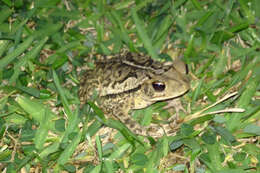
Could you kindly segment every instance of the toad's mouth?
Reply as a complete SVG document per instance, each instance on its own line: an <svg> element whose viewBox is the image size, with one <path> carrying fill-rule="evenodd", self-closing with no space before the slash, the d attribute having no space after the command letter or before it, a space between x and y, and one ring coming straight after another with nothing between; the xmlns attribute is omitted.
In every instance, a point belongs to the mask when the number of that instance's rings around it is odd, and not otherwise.
<svg viewBox="0 0 260 173"><path fill-rule="evenodd" d="M176 98L181 97L186 94L189 90L187 90L182 92L181 92L176 95L165 97L167 96L160 96L150 99L148 100L152 102L162 101L166 101L171 100Z"/></svg>

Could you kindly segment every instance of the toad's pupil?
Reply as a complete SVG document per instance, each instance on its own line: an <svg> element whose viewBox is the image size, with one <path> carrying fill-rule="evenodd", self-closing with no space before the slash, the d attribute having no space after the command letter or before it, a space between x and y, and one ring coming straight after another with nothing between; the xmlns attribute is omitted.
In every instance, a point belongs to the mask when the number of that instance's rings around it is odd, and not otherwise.
<svg viewBox="0 0 260 173"><path fill-rule="evenodd" d="M165 89L165 84L161 82L153 82L152 85L155 91L164 91Z"/></svg>

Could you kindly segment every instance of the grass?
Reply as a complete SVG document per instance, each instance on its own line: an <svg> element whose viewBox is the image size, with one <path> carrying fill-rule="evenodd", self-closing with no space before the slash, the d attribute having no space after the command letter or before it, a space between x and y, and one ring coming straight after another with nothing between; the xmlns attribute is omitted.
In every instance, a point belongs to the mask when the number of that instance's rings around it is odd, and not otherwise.
<svg viewBox="0 0 260 173"><path fill-rule="evenodd" d="M209 1L187 0L135 1L131 0L97 1L53 1L39 0L32 2L17 0L1 0L0 5L0 166L0 172L114 172L118 171L125 172L216 172L220 173L239 172L260 172L260 146L259 141L260 97L260 33L259 29L260 5L259 0L221 0ZM161 60L160 52L165 50L170 46L181 53L189 68L189 77L191 81L191 90L181 99L187 112L181 114L181 120L175 136L165 137L156 140L135 135L118 122L105 119L102 111L92 103L81 109L77 93L83 66L92 66L94 53L108 55L119 52L123 48L132 51L144 51L154 59ZM140 112L147 118L154 111L167 115L167 111L161 109L164 105L159 103ZM117 129L108 132L113 134L113 138L106 143L104 137L108 131L102 126L102 122Z"/></svg>

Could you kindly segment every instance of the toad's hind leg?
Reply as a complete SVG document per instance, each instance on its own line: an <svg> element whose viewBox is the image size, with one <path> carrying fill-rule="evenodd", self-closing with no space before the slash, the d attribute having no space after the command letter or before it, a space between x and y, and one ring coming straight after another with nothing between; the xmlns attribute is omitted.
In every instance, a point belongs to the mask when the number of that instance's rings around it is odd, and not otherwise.
<svg viewBox="0 0 260 173"><path fill-rule="evenodd" d="M122 123L130 130L134 133L143 136L149 136L157 138L163 136L164 132L163 128L156 124L148 125L150 126L142 126L136 121L128 114L132 107L133 102L130 101L133 96L130 93L128 94L125 93L124 95L119 95L107 97L101 101L104 109L104 112L108 119L109 118L113 117L118 120Z"/></svg>
<svg viewBox="0 0 260 173"><path fill-rule="evenodd" d="M148 126L143 126L135 120L133 119L131 115L128 114L130 109L129 109L128 105L125 104L120 107L117 108L120 110L113 109L117 111L117 112L118 113L114 112L114 116L121 122L130 130L134 133L138 135L145 136L150 136L154 138L158 138L161 137L166 134L165 131L164 127L159 125L160 124L151 124Z"/></svg>

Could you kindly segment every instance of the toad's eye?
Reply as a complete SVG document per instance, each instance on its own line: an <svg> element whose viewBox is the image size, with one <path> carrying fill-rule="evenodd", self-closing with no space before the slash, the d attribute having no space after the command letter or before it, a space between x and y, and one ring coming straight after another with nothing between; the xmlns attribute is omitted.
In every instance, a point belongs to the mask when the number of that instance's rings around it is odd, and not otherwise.
<svg viewBox="0 0 260 173"><path fill-rule="evenodd" d="M165 90L165 86L166 87L164 83L160 82L156 81L158 82L153 82L152 85L155 91L157 91L161 92Z"/></svg>

